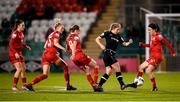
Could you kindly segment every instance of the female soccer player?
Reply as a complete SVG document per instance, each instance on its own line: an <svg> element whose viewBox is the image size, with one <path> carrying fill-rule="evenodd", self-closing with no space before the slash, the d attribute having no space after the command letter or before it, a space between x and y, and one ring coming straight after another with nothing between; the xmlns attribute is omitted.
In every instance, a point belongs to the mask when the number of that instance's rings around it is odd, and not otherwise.
<svg viewBox="0 0 180 102"><path fill-rule="evenodd" d="M80 38L80 27L77 25L75 25L70 28L70 33L66 40L67 48L67 49L71 54L71 59L74 63L75 64L84 71L85 71L87 75L87 79L91 86L93 87L94 91L95 91L99 90L97 88L97 83L96 85L98 78L98 73L99 67L96 62L96 61L89 57L90 56L85 55L81 47ZM93 68L94 70L94 80L91 76L90 68Z"/></svg>
<svg viewBox="0 0 180 102"><path fill-rule="evenodd" d="M43 67L43 74L42 74L38 76L32 81L27 85L26 84L27 89L31 90L29 91L34 91L33 87L32 86L47 78L49 73L51 63L52 64L54 64L59 67L64 67L64 75L66 82L67 86L66 90L76 90L76 88L70 85L69 68L65 61L59 57L59 53L58 53L57 49L60 49L66 52L66 49L58 43L61 35L64 29L64 27L61 23L60 19L56 19L55 24L55 31L53 32L49 35L47 40L44 46L45 50L42 56L41 63Z"/></svg>
<svg viewBox="0 0 180 102"><path fill-rule="evenodd" d="M121 37L119 33L121 29L121 25L118 23L112 23L110 27L109 31L107 31L103 33L99 36L96 38L96 42L99 46L104 52L103 60L105 64L106 69L106 73L102 76L99 83L99 86L102 90L100 91L103 91L102 87L102 86L108 79L112 71L112 69L114 69L116 73L116 77L119 82L120 86L121 86L121 90L123 90L126 85L124 84L122 74L121 76L121 71L120 66L115 57L117 46L118 48L118 44L122 44L123 46L127 46L133 42L132 38L131 40L130 38L128 42L126 42L124 41L122 37ZM106 41L106 46L105 46L99 41L103 39L104 37Z"/></svg>
<svg viewBox="0 0 180 102"><path fill-rule="evenodd" d="M151 81L152 85L152 91L156 91L158 90L156 82L154 73L152 72L156 69L163 59L162 56L163 56L162 47L164 43L170 50L171 55L174 56L175 56L175 52L174 49L168 41L164 38L162 36L160 33L160 29L158 25L154 23L150 23L152 24L149 24L148 29L149 34L150 32L151 38L150 44L145 44L141 42L140 45L140 46L149 47L150 49L150 58L145 61L139 66L139 70L137 74L136 78L141 77L142 77L143 73L145 72L143 72L146 68L146 73L147 73ZM135 87L137 87L136 83L133 83L126 86L137 88Z"/></svg>
<svg viewBox="0 0 180 102"><path fill-rule="evenodd" d="M25 84L26 86L26 69L25 62L22 52L23 47L24 48L28 48L26 49L31 50L31 48L27 45L24 43L24 34L23 32L25 28L25 24L24 21L20 20L18 20L15 24L13 30L13 31L10 37L9 48L9 59L11 63L15 66L16 70L16 71L13 78L13 83L12 90L14 91L18 91L19 89L17 88L17 84L19 79L19 75L21 74L22 84L22 89L24 90L26 89Z"/></svg>

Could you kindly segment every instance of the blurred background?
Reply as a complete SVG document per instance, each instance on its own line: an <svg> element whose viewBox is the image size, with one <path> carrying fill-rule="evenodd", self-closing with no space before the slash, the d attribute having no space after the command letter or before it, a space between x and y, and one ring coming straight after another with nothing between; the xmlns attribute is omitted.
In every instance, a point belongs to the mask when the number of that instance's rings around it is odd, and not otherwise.
<svg viewBox="0 0 180 102"><path fill-rule="evenodd" d="M25 33L25 37L26 43L32 47L32 51L24 50L24 53L27 67L27 71L33 72L41 70L40 62L42 54L44 50L43 48L45 41L47 37L53 30L53 19L58 17L62 19L65 29L61 38L60 43L65 47L65 40L69 32L68 31L71 26L75 24L79 25L81 28L81 43L85 53L95 59L101 67L101 71L104 71L104 64L101 59L103 55L102 51L97 45L94 40L98 36L106 30L108 30L111 23L116 22L120 23L124 26L121 32L123 37L126 41L131 37L135 42L128 47L122 47L120 44L117 50L117 57L120 64L123 72L136 72L139 64L145 60L145 49L138 46L139 42L145 42L145 27L146 23L145 14L153 14L160 13L167 14L180 13L180 1L178 0L115 0L0 0L0 72L12 72L15 70L9 61L8 56L8 49L9 37L11 33L11 28L14 23L17 19L21 19L25 21L26 25ZM179 63L180 57L179 55L180 51L180 16L171 18L169 16L167 20L166 16L160 19L154 18L159 20L152 20L160 25L162 35L172 44L175 49L177 56L172 58L169 53L169 50L164 46L164 54L165 60L161 64L158 70L159 72L164 71L180 71ZM79 68L73 68L75 67L69 59L68 54L59 51L61 56L70 66L72 72L80 72ZM52 64L51 72L56 72L63 71Z"/></svg>

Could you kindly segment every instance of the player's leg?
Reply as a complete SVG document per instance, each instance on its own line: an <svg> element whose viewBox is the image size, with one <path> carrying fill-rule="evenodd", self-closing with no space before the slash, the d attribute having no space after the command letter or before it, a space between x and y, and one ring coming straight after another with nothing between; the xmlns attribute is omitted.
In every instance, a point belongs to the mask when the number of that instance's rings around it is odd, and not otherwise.
<svg viewBox="0 0 180 102"><path fill-rule="evenodd" d="M91 86L93 86L94 82L95 83L91 75L91 69L88 67L86 68L85 69L87 79Z"/></svg>
<svg viewBox="0 0 180 102"><path fill-rule="evenodd" d="M152 91L157 91L158 90L156 82L155 76L153 72L153 71L155 68L156 67L152 65L148 65L148 69L147 67L146 72L147 73L149 77L153 88Z"/></svg>
<svg viewBox="0 0 180 102"><path fill-rule="evenodd" d="M21 73L22 85L22 89L25 90L26 90L26 67L25 62L21 62L22 69Z"/></svg>
<svg viewBox="0 0 180 102"><path fill-rule="evenodd" d="M109 66L106 67L106 72L101 78L99 82L99 86L103 86L103 85L108 79L112 72L112 68Z"/></svg>
<svg viewBox="0 0 180 102"><path fill-rule="evenodd" d="M44 64L43 67L43 74L41 74L38 76L27 85L26 86L27 89L31 91L35 91L34 90L32 86L38 83L43 80L48 78L48 76L50 69L50 65L48 64Z"/></svg>
<svg viewBox="0 0 180 102"><path fill-rule="evenodd" d="M94 69L94 82L97 83L98 79L99 67L95 60L91 58L91 61L88 66L89 66L89 67Z"/></svg>
<svg viewBox="0 0 180 102"><path fill-rule="evenodd" d="M144 61L139 67L138 72L135 78L142 77L142 76L144 73L144 69L148 67L149 63L146 61ZM124 89L128 87L137 88L137 83L133 82L134 83L126 84L126 87L125 85Z"/></svg>
<svg viewBox="0 0 180 102"><path fill-rule="evenodd" d="M124 84L125 85L123 81L123 76L122 75L120 66L118 62L115 63L111 65L113 69L114 69L116 73L116 77L120 85L122 90L124 90L124 86L125 88Z"/></svg>
<svg viewBox="0 0 180 102"><path fill-rule="evenodd" d="M55 64L57 65L55 66L62 67L60 66L64 67L64 76L66 83L67 87L66 90L74 90L78 89L74 87L70 84L70 79L69 68L67 64L63 59L59 58L60 59L56 60Z"/></svg>
<svg viewBox="0 0 180 102"><path fill-rule="evenodd" d="M146 61L144 61L139 67L138 72L136 77L142 77L144 73L144 69L148 67L149 63Z"/></svg>
<svg viewBox="0 0 180 102"><path fill-rule="evenodd" d="M17 85L19 78L19 76L22 70L21 66L21 62L18 62L14 63L14 65L16 69L16 71L13 78L13 83L12 90L14 91L18 91Z"/></svg>

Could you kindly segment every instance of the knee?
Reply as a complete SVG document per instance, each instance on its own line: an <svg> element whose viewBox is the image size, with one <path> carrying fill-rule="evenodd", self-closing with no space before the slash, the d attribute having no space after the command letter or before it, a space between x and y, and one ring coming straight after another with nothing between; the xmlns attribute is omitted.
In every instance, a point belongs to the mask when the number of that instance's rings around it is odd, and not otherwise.
<svg viewBox="0 0 180 102"><path fill-rule="evenodd" d="M99 65L96 64L95 67L97 69L99 69Z"/></svg>
<svg viewBox="0 0 180 102"><path fill-rule="evenodd" d="M152 70L150 69L146 69L146 73L149 74L153 73L152 72Z"/></svg>
<svg viewBox="0 0 180 102"><path fill-rule="evenodd" d="M21 68L17 68L16 71L17 72L21 72L23 70Z"/></svg>

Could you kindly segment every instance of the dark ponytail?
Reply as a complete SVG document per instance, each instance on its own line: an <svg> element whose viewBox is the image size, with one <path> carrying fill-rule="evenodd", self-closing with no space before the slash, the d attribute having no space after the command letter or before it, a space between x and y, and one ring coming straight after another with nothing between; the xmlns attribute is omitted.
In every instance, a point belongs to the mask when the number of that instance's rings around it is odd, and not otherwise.
<svg viewBox="0 0 180 102"><path fill-rule="evenodd" d="M158 24L154 23L150 23L152 24L149 24L148 28L149 27L153 29L157 32L160 32L160 28L159 28Z"/></svg>
<svg viewBox="0 0 180 102"><path fill-rule="evenodd" d="M74 32L76 30L80 30L80 27L77 25L73 25L69 30L70 32Z"/></svg>
<svg viewBox="0 0 180 102"><path fill-rule="evenodd" d="M12 32L16 30L18 26L19 25L25 21L21 20L17 20L12 28Z"/></svg>

